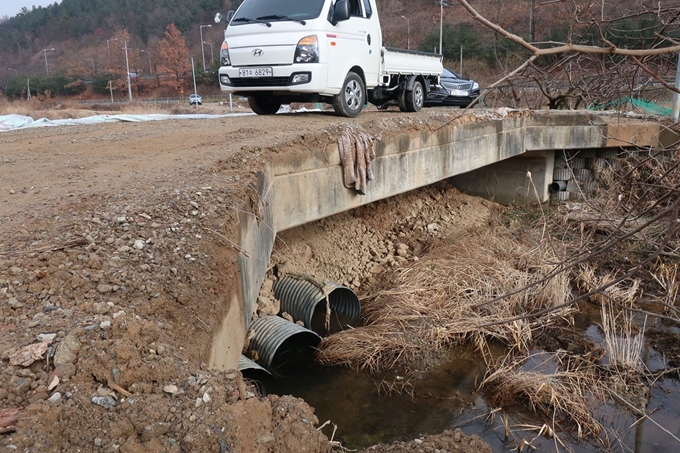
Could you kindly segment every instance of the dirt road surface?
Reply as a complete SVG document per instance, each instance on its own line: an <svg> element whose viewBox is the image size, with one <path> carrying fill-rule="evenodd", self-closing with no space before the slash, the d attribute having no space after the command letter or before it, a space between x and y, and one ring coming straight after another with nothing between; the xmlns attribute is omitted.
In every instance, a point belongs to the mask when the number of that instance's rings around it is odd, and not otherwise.
<svg viewBox="0 0 680 453"><path fill-rule="evenodd" d="M335 131L350 123L376 137L410 131L433 129L459 115L459 110L431 109L416 114L368 111L351 120L320 112L194 120L36 128L0 133L0 422L0 445L9 451L194 452L323 452L332 449L314 414L305 401L287 396L261 396L234 370L213 371L208 365L212 340L230 307L223 306L238 287L236 275L236 211L248 198L248 184L270 154L303 147L313 152L336 140ZM450 451L479 451L481 444L459 433L445 433L441 439ZM375 451L411 451L406 443L398 447L380 446Z"/></svg>

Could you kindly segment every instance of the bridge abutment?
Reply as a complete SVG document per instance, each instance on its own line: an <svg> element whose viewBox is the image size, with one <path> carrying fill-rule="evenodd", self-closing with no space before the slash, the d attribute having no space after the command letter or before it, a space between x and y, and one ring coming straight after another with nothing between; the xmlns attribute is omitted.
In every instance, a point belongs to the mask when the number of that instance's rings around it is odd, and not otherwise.
<svg viewBox="0 0 680 453"><path fill-rule="evenodd" d="M548 187L552 181L556 151L629 147L657 147L677 141L677 136L658 122L626 119L609 114L546 111L533 113L515 112L498 119L478 117L476 121L459 124L452 122L436 130L387 137L375 143L376 157L372 164L376 179L368 183L365 196L343 185L343 169L337 144L312 152L303 150L272 155L270 163L256 186L252 186L252 195L240 213L239 258L241 310L231 312L214 338L211 365L221 369L236 368L260 288L266 273L277 232L285 230L451 178L455 186L466 192L488 198L501 203L531 203L548 201ZM230 344L225 357L224 346L229 340L239 342L235 345Z"/></svg>

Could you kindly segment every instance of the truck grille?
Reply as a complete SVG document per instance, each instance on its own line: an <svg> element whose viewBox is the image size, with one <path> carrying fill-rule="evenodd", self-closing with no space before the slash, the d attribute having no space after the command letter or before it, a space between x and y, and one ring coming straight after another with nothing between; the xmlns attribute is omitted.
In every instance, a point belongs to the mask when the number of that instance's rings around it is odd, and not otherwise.
<svg viewBox="0 0 680 453"><path fill-rule="evenodd" d="M232 78L231 82L234 87L249 87L272 86L287 86L289 83L289 77L268 77L266 78Z"/></svg>

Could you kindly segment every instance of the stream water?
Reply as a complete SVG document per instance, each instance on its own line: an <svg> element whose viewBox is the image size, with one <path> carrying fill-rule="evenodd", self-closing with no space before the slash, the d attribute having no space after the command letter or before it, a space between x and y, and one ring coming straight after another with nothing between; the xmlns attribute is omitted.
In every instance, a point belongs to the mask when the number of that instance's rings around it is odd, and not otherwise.
<svg viewBox="0 0 680 453"><path fill-rule="evenodd" d="M651 392L646 409L648 416L641 420L622 407L611 405L597 407L596 417L610 433L608 445L579 441L564 433L559 433L559 440L538 435L538 431L543 422L523 405L507 408L509 437L505 439L505 426L501 410L496 411L483 396L476 393L477 384L483 379L486 369L480 356L469 348L456 348L450 351L441 365L418 378L405 376L378 377L344 368L313 366L301 376L269 383L265 388L268 393L291 395L302 398L314 408L320 424L328 420L337 426L334 440L340 440L345 448L357 449L380 443L414 439L423 434L435 434L447 429L459 428L467 434L477 434L492 446L493 451L532 451L529 447L517 448L524 439L539 451L597 452L601 451L642 452L680 452L680 381L671 377L657 379L651 386ZM587 304L582 310L575 327L594 343L599 344L604 340L598 324L599 320L599 308ZM663 354L647 346L646 363L651 372L662 370L665 365ZM330 437L333 429L331 425L323 430ZM535 366L537 371L546 364Z"/></svg>

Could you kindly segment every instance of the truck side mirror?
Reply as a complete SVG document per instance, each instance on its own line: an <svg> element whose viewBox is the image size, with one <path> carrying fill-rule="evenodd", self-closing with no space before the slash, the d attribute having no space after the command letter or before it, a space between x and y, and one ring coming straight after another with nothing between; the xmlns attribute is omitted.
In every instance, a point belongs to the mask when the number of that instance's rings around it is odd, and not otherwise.
<svg viewBox="0 0 680 453"><path fill-rule="evenodd" d="M214 23L218 24L223 21L223 17L221 13L217 12L214 18ZM233 17L235 13L235 11L234 10L230 10L227 14L226 22L229 23Z"/></svg>
<svg viewBox="0 0 680 453"><path fill-rule="evenodd" d="M349 0L337 0L334 7L333 14L331 20L331 24L335 26L339 22L343 21L348 20L350 16L349 11Z"/></svg>

